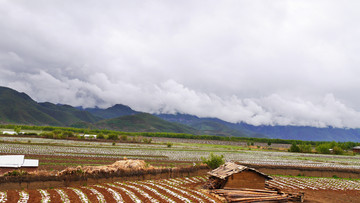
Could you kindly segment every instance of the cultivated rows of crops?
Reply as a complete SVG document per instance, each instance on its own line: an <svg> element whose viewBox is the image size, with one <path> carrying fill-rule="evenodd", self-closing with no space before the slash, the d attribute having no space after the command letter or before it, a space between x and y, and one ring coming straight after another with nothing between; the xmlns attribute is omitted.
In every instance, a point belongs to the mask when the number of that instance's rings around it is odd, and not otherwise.
<svg viewBox="0 0 360 203"><path fill-rule="evenodd" d="M0 202L6 202L8 201L21 203L32 202L66 202L64 203L73 202L100 202L150 202L155 203L168 202L172 203L181 202L217 202L213 197L200 191L187 187L189 184L205 182L206 178L198 176L200 177L183 178L155 180L141 181L132 181L108 183L79 187L74 187L50 189L29 190L15 191L6 191L0 192Z"/></svg>
<svg viewBox="0 0 360 203"><path fill-rule="evenodd" d="M270 185L270 186L275 187L282 189L287 189L300 190L304 189L319 190L360 190L360 180L334 179L336 178L315 178L293 177L273 177L274 179L266 182Z"/></svg>
<svg viewBox="0 0 360 203"><path fill-rule="evenodd" d="M106 183L88 186L47 189L12 191L0 191L0 202L8 202L8 201L21 203L32 202L63 202L67 203L72 202L100 202L150 202L155 203L168 202L172 203L179 202L218 202L213 197L201 191L188 186L196 183L204 183L206 180L206 176L198 176L196 177L189 177L170 179L139 181L128 181L122 182ZM307 189L314 190L360 190L360 180L351 180L328 178L314 178L292 177L272 177L275 179L268 181L268 185L285 190L303 190Z"/></svg>
<svg viewBox="0 0 360 203"><path fill-rule="evenodd" d="M286 165L296 166L323 167L332 167L341 168L360 169L359 156L322 155L318 154L306 154L283 152L276 152L232 149L204 145L204 146L175 145L169 149L166 145L150 144L117 143L113 147L111 143L95 142L89 142L83 141L77 142L69 140L57 140L34 138L17 138L17 140L22 140L23 143L9 143L9 141L14 141L15 138L0 137L0 140L7 141L0 146L0 153L7 154L22 154L35 155L39 154L44 155L69 156L96 158L100 158L104 157L111 158L121 158L125 156L142 159L153 160L187 161L192 162L197 161L201 161L201 157L207 157L211 151L224 155L225 159L250 164ZM47 140L52 142L52 144L46 144ZM40 139L41 143L37 144ZM24 142L29 139L29 142Z"/></svg>

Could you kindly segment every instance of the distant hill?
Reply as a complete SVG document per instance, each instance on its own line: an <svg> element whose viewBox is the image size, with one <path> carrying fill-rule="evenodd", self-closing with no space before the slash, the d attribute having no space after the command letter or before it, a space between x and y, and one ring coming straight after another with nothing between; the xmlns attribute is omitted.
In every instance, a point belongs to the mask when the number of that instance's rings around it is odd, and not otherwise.
<svg viewBox="0 0 360 203"><path fill-rule="evenodd" d="M0 87L0 122L3 123L26 124L37 125L47 125L66 126L76 122L84 121L87 122L94 122L100 119L87 112L82 111L67 105L56 105L48 102L44 103L37 103L24 93L20 93L12 89L4 87Z"/></svg>
<svg viewBox="0 0 360 203"><path fill-rule="evenodd" d="M106 109L96 108L85 108L84 110L88 112L89 112L95 116L105 119L115 118L118 117L128 115L134 115L140 113L138 112L133 110L129 107L125 105L119 104L117 104L113 106Z"/></svg>
<svg viewBox="0 0 360 203"><path fill-rule="evenodd" d="M260 134L254 133L251 131L245 130L240 130L227 126L228 123L219 119L213 118L200 118L196 116L185 114L154 114L158 117L171 122L175 122L183 124L191 127L199 131L203 134L223 136L249 137L267 137L265 136Z"/></svg>
<svg viewBox="0 0 360 203"><path fill-rule="evenodd" d="M92 127L99 129L105 129L122 131L129 132L172 132L179 133L198 134L199 132L191 127L176 123L166 121L150 114L146 113L137 113L139 114L124 116L120 117L111 119L103 120L93 124Z"/></svg>
<svg viewBox="0 0 360 203"><path fill-rule="evenodd" d="M259 126L255 126L244 123L239 123L237 124L230 124L232 128L252 131L252 132L266 135L271 138L286 139L298 140L317 141L335 141L344 142L349 141L356 142L360 142L360 129L332 128L334 127L321 128L306 126L269 126L263 125Z"/></svg>
<svg viewBox="0 0 360 203"><path fill-rule="evenodd" d="M360 129L354 129L334 128L330 127L326 128L319 128L307 126L270 126L264 125L260 126L256 126L244 123L231 123L215 118L200 118L192 115L184 114L159 114L157 116L168 121L176 122L190 126L200 131L215 135L227 135L238 136L259 137L263 137L296 140L319 141L336 141L345 142L347 141L360 142Z"/></svg>
<svg viewBox="0 0 360 203"><path fill-rule="evenodd" d="M119 104L106 109L94 108L81 109L66 105L58 105L47 102L43 103L38 103L25 94L6 87L0 87L0 124L7 124L47 125L56 126L69 126L81 128L95 128L116 130L132 132L170 132L196 134L203 134L223 136L256 137L263 137L285 139L307 140L320 141L339 141L343 142L347 141L360 142L360 129L329 128L320 128L305 126L255 126L244 123L231 123L215 118L200 118L194 115L182 114L160 114L155 116L147 113L139 112L133 110L127 106Z"/></svg>

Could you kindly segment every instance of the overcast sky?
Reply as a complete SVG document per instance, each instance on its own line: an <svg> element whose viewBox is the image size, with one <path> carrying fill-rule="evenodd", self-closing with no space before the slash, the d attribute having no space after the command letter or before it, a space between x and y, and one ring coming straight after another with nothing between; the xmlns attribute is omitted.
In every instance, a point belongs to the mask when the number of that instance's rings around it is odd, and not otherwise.
<svg viewBox="0 0 360 203"><path fill-rule="evenodd" d="M220 1L216 0L146 1L131 0L97 1L89 0L77 1L55 0L0 0L0 84L28 94L35 100L89 107L98 106L104 108L117 104L125 104L136 110L163 113L187 113L205 117L215 117L232 122L245 122L256 125L297 125L347 127L360 127L360 11L360 1L304 0L299 1L273 0L248 0Z"/></svg>

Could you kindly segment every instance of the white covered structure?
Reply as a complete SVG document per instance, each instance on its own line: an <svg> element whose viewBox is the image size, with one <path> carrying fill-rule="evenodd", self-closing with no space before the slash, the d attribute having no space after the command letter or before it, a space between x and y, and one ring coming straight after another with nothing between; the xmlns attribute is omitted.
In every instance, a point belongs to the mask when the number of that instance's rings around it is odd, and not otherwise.
<svg viewBox="0 0 360 203"><path fill-rule="evenodd" d="M84 138L91 138L96 139L97 137L97 135L85 134L80 136L84 136Z"/></svg>
<svg viewBox="0 0 360 203"><path fill-rule="evenodd" d="M3 131L2 134L4 134L5 135L6 134L10 135L14 135L18 134L14 131Z"/></svg>
<svg viewBox="0 0 360 203"><path fill-rule="evenodd" d="M32 167L38 167L39 165L39 160L33 159L25 159L25 155L1 155L0 158L0 168L22 168L27 167L25 168Z"/></svg>

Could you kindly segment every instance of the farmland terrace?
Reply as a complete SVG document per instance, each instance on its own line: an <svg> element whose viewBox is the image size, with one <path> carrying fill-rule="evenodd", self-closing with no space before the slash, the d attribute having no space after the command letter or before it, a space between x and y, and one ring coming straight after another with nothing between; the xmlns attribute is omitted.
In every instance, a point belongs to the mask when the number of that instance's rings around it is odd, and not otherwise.
<svg viewBox="0 0 360 203"><path fill-rule="evenodd" d="M5 137L0 137L1 146L0 147L0 154L24 154L28 158L36 158L40 159L40 169L45 169L60 170L68 166L81 165L100 165L113 162L122 158L143 159L154 164L174 166L181 165L191 165L195 163L201 162L201 157L207 157L210 152L223 155L227 161L233 161L250 165L285 166L324 168L360 170L359 155L355 156L314 154L294 153L279 151L266 151L242 146L224 145L214 142L210 143L193 143L173 142L173 146L169 147L164 143L159 141L151 144L98 142L94 141L91 142L85 141L47 139L43 138Z"/></svg>
<svg viewBox="0 0 360 203"><path fill-rule="evenodd" d="M291 168L302 168L328 170L334 171L331 176L341 177L335 170L345 170L356 171L360 170L359 156L329 155L292 153L281 151L265 151L255 147L239 145L228 145L222 141L200 142L184 142L180 139L154 139L153 144L148 144L112 142L103 142L80 140L65 140L25 137L1 136L0 154L23 154L28 158L39 159L40 163L39 170L44 170L55 173L68 167L108 165L125 157L131 159L142 159L153 166L174 167L191 166L200 162L202 157L207 157L210 152L223 155L225 159L261 168L276 168L280 169L267 174L295 175L284 173ZM134 180L123 181L119 180L86 185L84 184L67 187L40 188L13 190L5 190L0 192L0 202L15 202L19 201L28 202L52 201L73 202L79 202L87 200L91 202L110 202L122 200L129 202L143 201L156 202L182 202L186 201L203 202L220 202L199 188L206 180L206 176L197 177L185 178L133 181ZM360 187L360 183L358 179L318 178L274 176L274 180L270 181L269 185L280 188L285 191L305 191L305 198L309 202L345 202L349 200L356 202L360 201L358 194ZM169 148L168 141L173 143Z"/></svg>

